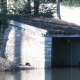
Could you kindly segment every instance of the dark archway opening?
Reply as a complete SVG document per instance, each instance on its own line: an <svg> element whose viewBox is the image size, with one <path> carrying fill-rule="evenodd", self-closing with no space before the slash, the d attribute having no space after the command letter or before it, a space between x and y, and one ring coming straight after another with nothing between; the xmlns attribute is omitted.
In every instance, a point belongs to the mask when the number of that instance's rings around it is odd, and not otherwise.
<svg viewBox="0 0 80 80"><path fill-rule="evenodd" d="M59 37L61 38L53 38L52 41L52 53L51 57L52 55L51 65L52 69L54 67L79 67L80 59L80 38L70 38L64 37L66 38L63 37Z"/></svg>

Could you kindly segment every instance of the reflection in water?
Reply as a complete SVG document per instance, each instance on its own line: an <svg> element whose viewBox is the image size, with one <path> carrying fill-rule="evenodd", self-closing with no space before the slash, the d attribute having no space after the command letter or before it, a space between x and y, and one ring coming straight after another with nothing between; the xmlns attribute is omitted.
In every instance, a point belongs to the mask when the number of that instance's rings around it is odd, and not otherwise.
<svg viewBox="0 0 80 80"><path fill-rule="evenodd" d="M21 80L44 80L44 70L39 70L35 69L37 70L32 70L24 71L20 71L21 76Z"/></svg>
<svg viewBox="0 0 80 80"><path fill-rule="evenodd" d="M14 78L13 73L5 72L0 72L0 80L14 80Z"/></svg>
<svg viewBox="0 0 80 80"><path fill-rule="evenodd" d="M25 70L21 71L23 70L20 71L11 73L12 72L4 72L0 73L0 80L45 80L45 72L46 74L46 80L51 80L51 71L50 73L51 70L37 69L33 70Z"/></svg>
<svg viewBox="0 0 80 80"><path fill-rule="evenodd" d="M16 72L0 72L0 80L80 80L80 69L78 68L55 68L51 69L42 69L28 70L24 70L22 71L23 70Z"/></svg>
<svg viewBox="0 0 80 80"><path fill-rule="evenodd" d="M54 68L52 71L52 80L80 80L80 69L78 68Z"/></svg>

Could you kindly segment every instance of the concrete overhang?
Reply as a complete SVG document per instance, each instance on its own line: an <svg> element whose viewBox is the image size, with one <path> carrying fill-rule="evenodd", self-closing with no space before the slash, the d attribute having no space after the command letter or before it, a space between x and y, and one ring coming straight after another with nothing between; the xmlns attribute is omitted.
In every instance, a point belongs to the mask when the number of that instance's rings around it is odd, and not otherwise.
<svg viewBox="0 0 80 80"><path fill-rule="evenodd" d="M80 37L80 34L47 34L44 36L51 37L71 37L69 38L77 37L75 38Z"/></svg>

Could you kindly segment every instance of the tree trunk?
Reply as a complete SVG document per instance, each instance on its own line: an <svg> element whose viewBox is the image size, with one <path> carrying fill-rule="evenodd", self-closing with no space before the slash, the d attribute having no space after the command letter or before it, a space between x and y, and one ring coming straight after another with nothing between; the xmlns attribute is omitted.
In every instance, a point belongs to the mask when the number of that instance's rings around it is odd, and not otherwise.
<svg viewBox="0 0 80 80"><path fill-rule="evenodd" d="M26 0L25 11L26 9L26 14L31 14L31 1L30 0Z"/></svg>
<svg viewBox="0 0 80 80"><path fill-rule="evenodd" d="M60 0L56 0L57 10L57 18L60 19L61 19L60 12Z"/></svg>
<svg viewBox="0 0 80 80"><path fill-rule="evenodd" d="M39 14L39 0L34 0L34 14Z"/></svg>

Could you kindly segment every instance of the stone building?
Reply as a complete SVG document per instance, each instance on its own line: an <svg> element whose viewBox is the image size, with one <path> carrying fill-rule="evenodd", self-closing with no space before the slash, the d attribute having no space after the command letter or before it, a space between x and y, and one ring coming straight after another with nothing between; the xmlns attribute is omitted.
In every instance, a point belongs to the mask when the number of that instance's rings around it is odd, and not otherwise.
<svg viewBox="0 0 80 80"><path fill-rule="evenodd" d="M4 38L8 40L6 41L5 46L5 50L4 55L5 53L6 58L12 62L16 61L19 65L24 65L24 66L28 64L29 65L34 68L43 68L60 67L68 67L72 66L77 67L80 65L80 26L74 25L76 24L69 23L59 20L53 20L48 21L48 19L45 20L41 18L42 19L27 19L20 22L21 21L8 20L9 27L5 30ZM21 23L22 22L24 23Z"/></svg>

